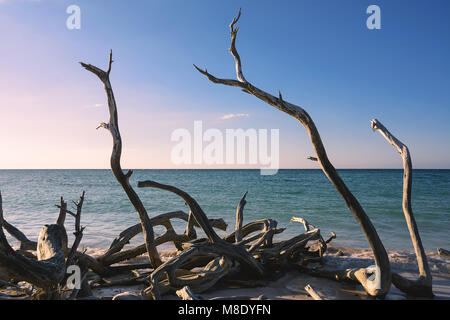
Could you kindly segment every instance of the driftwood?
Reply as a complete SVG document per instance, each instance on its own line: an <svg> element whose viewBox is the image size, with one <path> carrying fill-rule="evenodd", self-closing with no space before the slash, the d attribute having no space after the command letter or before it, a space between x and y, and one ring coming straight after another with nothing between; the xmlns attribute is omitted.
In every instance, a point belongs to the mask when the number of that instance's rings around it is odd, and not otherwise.
<svg viewBox="0 0 450 320"><path fill-rule="evenodd" d="M188 285L190 293L197 294L209 289L221 279L227 280L231 275L233 280L238 281L240 277L245 277L255 283L259 279L269 276L271 270L305 265L312 261L319 261L326 249L326 243L322 238L319 230L303 220L307 232L297 237L278 243L273 243L273 237L276 233L280 233L283 229L277 229L276 221L269 219L253 222L242 227L244 202L246 194L242 197L237 210L237 226L235 231L222 239L216 234L199 204L187 193L175 187L158 183L153 181L138 182L138 187L151 187L169 191L178 195L183 198L189 207L193 217L207 235L208 239L186 244L185 249L181 253L158 267L149 277L150 285L144 292L145 297L153 299L159 299L165 294L177 292ZM319 250L310 252L307 246L310 241L318 242ZM205 266L198 272L187 271L200 266ZM255 235L248 236L255 231L261 231ZM239 241L236 236L237 232L241 234ZM181 291L182 295L188 293Z"/></svg>
<svg viewBox="0 0 450 320"><path fill-rule="evenodd" d="M405 145L390 133L377 119L371 120L371 126L373 131L379 131L386 140L398 151L402 158L404 170L403 185L403 194L402 205L405 218L416 255L420 275L418 280L412 281L401 276L395 273L392 274L392 281L395 286L406 293L411 295L432 297L432 278L431 271L428 264L426 255L419 233L418 227L413 214L411 202L412 178L412 162L410 153L406 145Z"/></svg>
<svg viewBox="0 0 450 320"><path fill-rule="evenodd" d="M37 255L36 253L37 260L29 258L14 250L8 242L3 231L5 223L2 206L2 198L0 193L0 275L2 278L12 282L25 281L34 285L38 290L32 294L36 298L58 298L58 288L65 276L66 272L66 267L72 263L70 259L66 261L67 249L67 234L64 225L58 224L45 225L39 235L36 247ZM78 218L81 214L81 205L80 207ZM76 251L76 245L71 247ZM21 248L24 242L24 241L21 241ZM15 234L19 236L22 232Z"/></svg>
<svg viewBox="0 0 450 320"><path fill-rule="evenodd" d="M237 245L233 245L222 239L218 236L210 224L206 215L195 199L185 192L175 187L158 183L153 181L142 181L138 183L138 187L151 187L169 191L176 194L185 200L191 211L193 216L208 237L208 243L213 244L216 250L226 252L231 257L232 257L241 263L243 268L247 267L250 270L259 274L263 274L263 269L257 261L243 248Z"/></svg>
<svg viewBox="0 0 450 320"><path fill-rule="evenodd" d="M341 196L361 227L373 252L375 263L379 268L380 272L376 275L379 285L376 285L370 280L365 268L356 270L348 274L352 278L360 282L368 294L372 296L381 297L385 296L389 290L391 283L391 276L389 260L387 253L371 221L358 201L347 187L328 158L326 151L321 139L318 131L312 119L304 109L288 102L283 99L281 93L276 97L263 91L256 87L246 80L243 74L241 60L235 45L238 29L235 25L238 21L241 14L241 9L238 15L230 24L231 44L229 51L234 58L235 62L237 80L217 78L208 72L194 65L196 69L214 83L237 87L247 93L255 96L263 101L298 120L306 130L310 138L316 153L317 160L323 171Z"/></svg>
<svg viewBox="0 0 450 320"><path fill-rule="evenodd" d="M235 236L235 242L238 242L242 240L242 230L241 232L243 221L243 210L246 203L245 196L246 198L247 192L245 192L240 201L237 207L236 214Z"/></svg>
<svg viewBox="0 0 450 320"><path fill-rule="evenodd" d="M29 240L21 231L12 225L10 224L5 220L3 222L3 228L12 236L17 239L20 243L20 250L26 250L24 251L30 250L35 251L37 247L37 242Z"/></svg>
<svg viewBox="0 0 450 320"><path fill-rule="evenodd" d="M157 246L167 242L173 242L176 247L180 249L182 243L195 239L197 236L193 227L200 227L196 221L191 221L191 228L181 235L176 234L173 228L171 221L173 219L178 219L183 220L189 223L189 216L184 212L179 210L162 214L151 218L150 221L153 227L159 225L166 227L166 233L155 239L155 245ZM121 233L118 238L114 239L109 249L97 259L105 265L109 265L141 255L145 252L145 247L140 246L121 251L125 245L129 243L130 240L142 231L141 225L139 223L128 228ZM226 230L227 226L223 219L210 219L209 222L211 226L222 230ZM122 258L123 255L127 258Z"/></svg>
<svg viewBox="0 0 450 320"><path fill-rule="evenodd" d="M98 128L102 127L106 129L111 133L113 140L113 148L110 160L111 168L112 171L117 180L124 190L135 209L138 214L140 220L145 243L150 263L156 267L160 265L161 261L158 252L154 243L154 232L148 214L139 197L129 183L129 179L133 173L130 169L125 175L123 172L120 164L122 148L122 141L119 129L118 120L118 115L116 103L110 80L111 67L113 62L112 57L112 49L109 58L108 70L104 71L90 64L80 63L84 68L97 76L104 86L108 101L109 112L110 118L108 123L101 123Z"/></svg>
<svg viewBox="0 0 450 320"><path fill-rule="evenodd" d="M176 291L177 296L178 296L183 300L203 300L203 298L193 293L189 287L187 286L186 286L181 289Z"/></svg>
<svg viewBox="0 0 450 320"><path fill-rule="evenodd" d="M440 256L450 257L450 251L446 250L442 248L438 248L437 251Z"/></svg>
<svg viewBox="0 0 450 320"><path fill-rule="evenodd" d="M90 64L80 63L84 68L97 76L104 86L108 101L110 120L98 126L109 130L113 139L113 148L110 160L111 170L137 212L140 223L127 228L114 239L106 252L96 258L78 250L85 229L81 226L81 214L84 197L84 191L76 204L75 213L69 210L64 199L60 197L59 212L55 224L44 226L37 242L30 240L18 229L4 220L0 193L0 279L0 286L7 286L22 290L21 296L11 296L0 294L0 299L20 299L24 296L39 298L50 298L85 299L92 295L91 288L143 284L147 286L141 295L148 299L160 299L167 294L175 294L185 300L202 300L200 294L219 284L246 287L264 286L280 271L295 269L318 276L360 283L369 295L382 298L389 290L392 281L401 290L414 295L431 295L431 275L411 207L411 159L407 148L393 136L376 119L372 123L373 130L377 129L399 150L404 162L405 175L404 179L403 208L416 253L420 274L419 280L411 281L391 272L387 253L372 223L359 203L344 183L329 160L317 129L312 119L304 109L283 100L281 92L277 98L257 88L245 79L239 55L235 45L238 30L235 26L241 15L241 10L230 25L231 45L229 50L234 58L237 80L215 78L205 70L195 67L212 82L237 87L297 119L307 131L317 156L307 158L313 161L317 161L360 225L372 250L377 270L366 268L335 270L321 268L328 244L336 237L335 232L326 240L322 237L320 229L300 217L293 217L291 221L303 224L304 232L284 241L276 241L275 236L284 231L275 220L269 218L250 222L244 225L244 208L247 202L245 192L237 206L234 231L221 238L214 229L226 230L228 225L221 219L209 219L197 201L184 190L149 180L138 182L138 187L149 187L169 191L181 197L189 208L189 215L182 211L167 212L150 218L138 195L128 182L133 171L123 172L120 164L122 145L118 122L117 108L109 77L112 63L112 51L109 57L108 71L104 71ZM81 287L71 291L65 290L66 268L75 263L81 267ZM178 250L176 255L163 263L156 247L171 241ZM64 226L67 214L75 219L74 243L68 249L66 230ZM149 263L115 264L142 255L147 254ZM14 250L7 241L3 228L20 242L20 250ZM172 219L178 219L186 222L184 233L178 234L173 227ZM142 231L145 243L134 247L126 248L132 239ZM25 281L37 288L29 291L22 289L17 285L17 281ZM309 284L305 289L315 300L323 300ZM166 232L155 238L154 226L163 226ZM206 239L198 239L196 228L201 228L206 235ZM247 299L252 297L218 297L212 299ZM125 295L116 295L114 299L128 299ZM440 249L440 255L449 255L446 250ZM136 296L128 295L131 299L142 299ZM109 280L107 276L114 276L114 280ZM371 276L375 272L375 282Z"/></svg>
<svg viewBox="0 0 450 320"><path fill-rule="evenodd" d="M304 287L306 288L304 288L307 293L315 300L323 300L321 296L308 284L308 285Z"/></svg>

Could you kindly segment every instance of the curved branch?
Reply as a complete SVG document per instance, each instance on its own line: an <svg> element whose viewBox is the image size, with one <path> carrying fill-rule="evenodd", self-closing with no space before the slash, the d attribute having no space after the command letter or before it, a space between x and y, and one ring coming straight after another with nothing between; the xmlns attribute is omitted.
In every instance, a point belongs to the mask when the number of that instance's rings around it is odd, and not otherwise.
<svg viewBox="0 0 450 320"><path fill-rule="evenodd" d="M345 184L328 158L326 151L318 131L313 121L307 112L302 108L288 102L284 101L280 93L278 98L265 92L254 86L243 78L242 70L235 46L235 38L237 36L232 34L232 38L230 51L235 58L236 65L236 69L240 70L237 75L239 81L233 80L216 78L206 70L202 70L194 65L197 70L208 78L211 82L237 87L271 105L281 111L284 112L298 120L306 130L310 138L316 153L318 161L324 173L332 183L360 225L374 254L374 259L381 272L380 278L381 288L373 287L367 277L361 277L361 283L369 295L383 297L389 290L391 282L391 276L389 260L387 253L374 227L369 218L357 200Z"/></svg>
<svg viewBox="0 0 450 320"><path fill-rule="evenodd" d="M103 123L99 126L109 130L113 139L113 148L110 161L112 171L117 180L124 190L139 216L150 263L156 267L162 263L159 256L158 252L154 243L154 232L148 214L139 197L128 182L132 172L130 169L126 174L123 173L120 162L122 149L122 142L118 122L118 113L113 91L109 77L113 60L112 59L112 49L109 58L108 70L106 72L90 64L80 63L84 68L98 76L104 86L108 100L109 112L110 118L108 123Z"/></svg>
<svg viewBox="0 0 450 320"><path fill-rule="evenodd" d="M206 215L195 199L185 192L175 187L168 185L161 184L153 181L148 180L146 181L138 181L138 188L149 187L156 188L169 191L176 194L185 200L185 201L191 210L193 215L198 223L204 231L208 238L211 243L215 243L220 241L221 239L213 229L209 223L208 219Z"/></svg>
<svg viewBox="0 0 450 320"><path fill-rule="evenodd" d="M245 192L242 197L237 207L236 212L236 216L235 235L235 242L240 242L242 239L242 231L243 217L243 213L244 207L247 203L245 198L248 192Z"/></svg>
<svg viewBox="0 0 450 320"><path fill-rule="evenodd" d="M241 263L243 267L246 267L254 273L259 274L263 274L263 268L257 260L242 247L238 245L233 245L224 240L219 237L210 224L206 215L195 199L185 192L173 186L161 184L156 182L147 180L147 181L138 181L138 187L151 187L169 191L176 194L182 198L189 207L195 219L208 237L208 243L213 244L217 250L222 250L227 252L229 257L237 260Z"/></svg>
<svg viewBox="0 0 450 320"><path fill-rule="evenodd" d="M233 56L235 60L236 69L237 77L240 82L246 82L246 80L243 74L242 70L242 66L240 57L236 49L235 44L236 39L239 28L237 27L234 29L235 24L239 21L241 14L241 9L240 7L237 17L233 19L233 20L230 25L231 45L229 49L230 52Z"/></svg>
<svg viewBox="0 0 450 320"><path fill-rule="evenodd" d="M390 133L376 118L371 121L371 127L373 131L379 131L384 138L397 150L402 158L404 171L403 182L403 188L402 205L405 218L410 235L414 248L419 270L420 276L417 281L411 281L397 274L393 274L393 282L396 287L407 293L417 295L433 296L432 289L432 278L431 271L428 264L426 254L424 250L412 209L411 201L412 179L412 160L407 146L405 145Z"/></svg>
<svg viewBox="0 0 450 320"><path fill-rule="evenodd" d="M5 220L3 220L3 228L12 236L20 242L20 250L31 250L33 251L37 249L37 242L29 240L24 233L19 230L19 229L9 223Z"/></svg>
<svg viewBox="0 0 450 320"><path fill-rule="evenodd" d="M74 230L75 239L67 258L66 264L69 266L72 264L74 257L83 236L83 233L84 227L81 227L81 214L82 208L84 201L85 191L83 191L81 196L79 200L76 205L77 206L77 210L75 220L75 232Z"/></svg>
<svg viewBox="0 0 450 320"><path fill-rule="evenodd" d="M46 289L56 287L63 278L65 273L65 257L63 248L66 244L64 242L67 238L64 227L54 224L45 226L40 233L37 246L39 261L32 260L15 251L9 244L3 231L4 221L2 205L2 198L0 192L0 274L7 280L12 278L16 281L26 281L33 284L38 287Z"/></svg>

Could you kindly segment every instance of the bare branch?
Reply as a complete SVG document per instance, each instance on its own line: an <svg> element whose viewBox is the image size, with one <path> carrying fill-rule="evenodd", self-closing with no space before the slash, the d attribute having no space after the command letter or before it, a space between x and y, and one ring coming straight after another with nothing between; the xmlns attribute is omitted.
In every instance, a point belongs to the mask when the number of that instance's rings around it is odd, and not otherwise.
<svg viewBox="0 0 450 320"><path fill-rule="evenodd" d="M432 278L431 271L428 264L426 254L420 237L418 228L412 209L411 199L412 183L412 160L408 148L385 128L383 124L376 119L372 119L371 122L371 127L373 131L379 131L382 135L400 154L402 158L404 171L403 180L403 188L402 205L405 218L415 252L419 269L420 276L417 281L411 281L393 273L393 283L400 289L410 294L432 296Z"/></svg>
<svg viewBox="0 0 450 320"><path fill-rule="evenodd" d="M83 236L83 233L84 227L81 227L81 215L83 203L84 201L85 191L83 191L78 202L77 203L77 210L75 220L75 229L74 236L75 234L75 239L67 258L66 265L69 266L71 265L75 254L77 251L79 245Z"/></svg>
<svg viewBox="0 0 450 320"><path fill-rule="evenodd" d="M64 200L62 196L60 198L60 206L56 206L60 209L56 224L63 226L65 221L67 211L67 204Z"/></svg>
<svg viewBox="0 0 450 320"><path fill-rule="evenodd" d="M258 261L255 260L243 247L236 245L232 245L219 237L210 224L206 215L195 199L194 199L187 193L173 186L161 184L156 182L147 180L147 181L138 181L138 187L151 187L169 191L176 194L182 198L183 198L189 207L195 219L208 237L208 242L213 245L218 250L222 250L227 253L229 257L238 260L243 266L257 274L263 274L263 268Z"/></svg>
<svg viewBox="0 0 450 320"><path fill-rule="evenodd" d="M244 91L251 94L281 111L286 113L298 120L306 130L310 138L316 153L318 161L322 169L334 186L360 225L373 251L375 263L381 270L381 288L376 288L369 286L367 278L361 277L359 279L367 292L371 295L382 297L388 292L391 284L391 276L389 260L387 253L374 227L369 218L357 200L347 187L328 158L326 151L318 131L313 121L309 115L304 109L300 107L285 101L280 94L278 98L257 88L243 78L240 60L235 47L235 42L237 33L234 26L238 19L234 19L231 25L232 32L231 37L231 51L235 60L238 80L220 79L201 69L194 65L197 70L208 78L212 82L241 88ZM364 268L360 274L365 274Z"/></svg>
<svg viewBox="0 0 450 320"><path fill-rule="evenodd" d="M111 71L111 66L113 61L112 56L112 50L110 51L108 69L106 72L96 67L89 64L81 63L84 68L98 76L104 86L108 101L109 112L110 118L108 123L101 123L99 127L102 127L106 129L111 133L113 140L113 148L110 161L112 171L117 180L124 190L135 209L140 219L149 260L155 267L162 263L158 252L154 243L154 232L148 214L139 197L129 183L130 171L128 174L124 174L120 164L122 148L122 141L119 129L117 108L112 87L110 82L109 75Z"/></svg>

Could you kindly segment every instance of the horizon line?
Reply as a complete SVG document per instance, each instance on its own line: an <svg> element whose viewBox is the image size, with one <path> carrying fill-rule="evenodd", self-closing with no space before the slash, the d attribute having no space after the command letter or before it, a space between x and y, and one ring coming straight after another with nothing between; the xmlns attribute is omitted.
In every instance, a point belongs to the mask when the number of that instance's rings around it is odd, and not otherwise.
<svg viewBox="0 0 450 320"><path fill-rule="evenodd" d="M129 168L122 168L122 170L260 170L265 168L137 168L133 169ZM111 170L111 168L0 168L0 170ZM392 168L335 168L338 170L403 170L403 168ZM320 168L280 168L277 170L323 170ZM413 170L450 170L450 168L413 168Z"/></svg>

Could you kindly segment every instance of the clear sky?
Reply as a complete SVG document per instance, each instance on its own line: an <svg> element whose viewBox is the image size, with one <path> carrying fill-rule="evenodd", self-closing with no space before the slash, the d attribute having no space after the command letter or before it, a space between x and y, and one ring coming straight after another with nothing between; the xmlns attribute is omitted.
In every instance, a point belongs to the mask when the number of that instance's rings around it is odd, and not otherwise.
<svg viewBox="0 0 450 320"><path fill-rule="evenodd" d="M314 153L305 131L296 120L235 88L212 84L192 67L193 62L220 77L235 78L234 60L227 50L230 42L228 24L242 6L237 43L247 81L274 95L280 90L286 100L304 107L314 119L332 161L337 168L401 168L401 158L385 140L370 130L370 119L377 118L411 149L414 168L450 168L450 131L448 127L450 112L450 2L446 0L422 1L377 1L373 0L319 1L259 1L160 0L156 1L94 0L77 1L51 0L0 0L0 168L108 168L112 139L106 130L94 130L100 122L109 120L103 87L98 79L78 64L81 60L106 69L109 48L113 49L114 61L111 79L119 109L119 118L124 147L123 168L178 168L169 160L174 143L170 140L171 134L177 128L193 129L193 121L202 120L204 128L251 128L280 129L280 162L282 168L314 168L318 165L305 159ZM68 30L66 8L72 3L81 7L81 30ZM381 7L381 30L368 30L366 9L371 3ZM229 114L243 114L247 116L223 117Z"/></svg>

